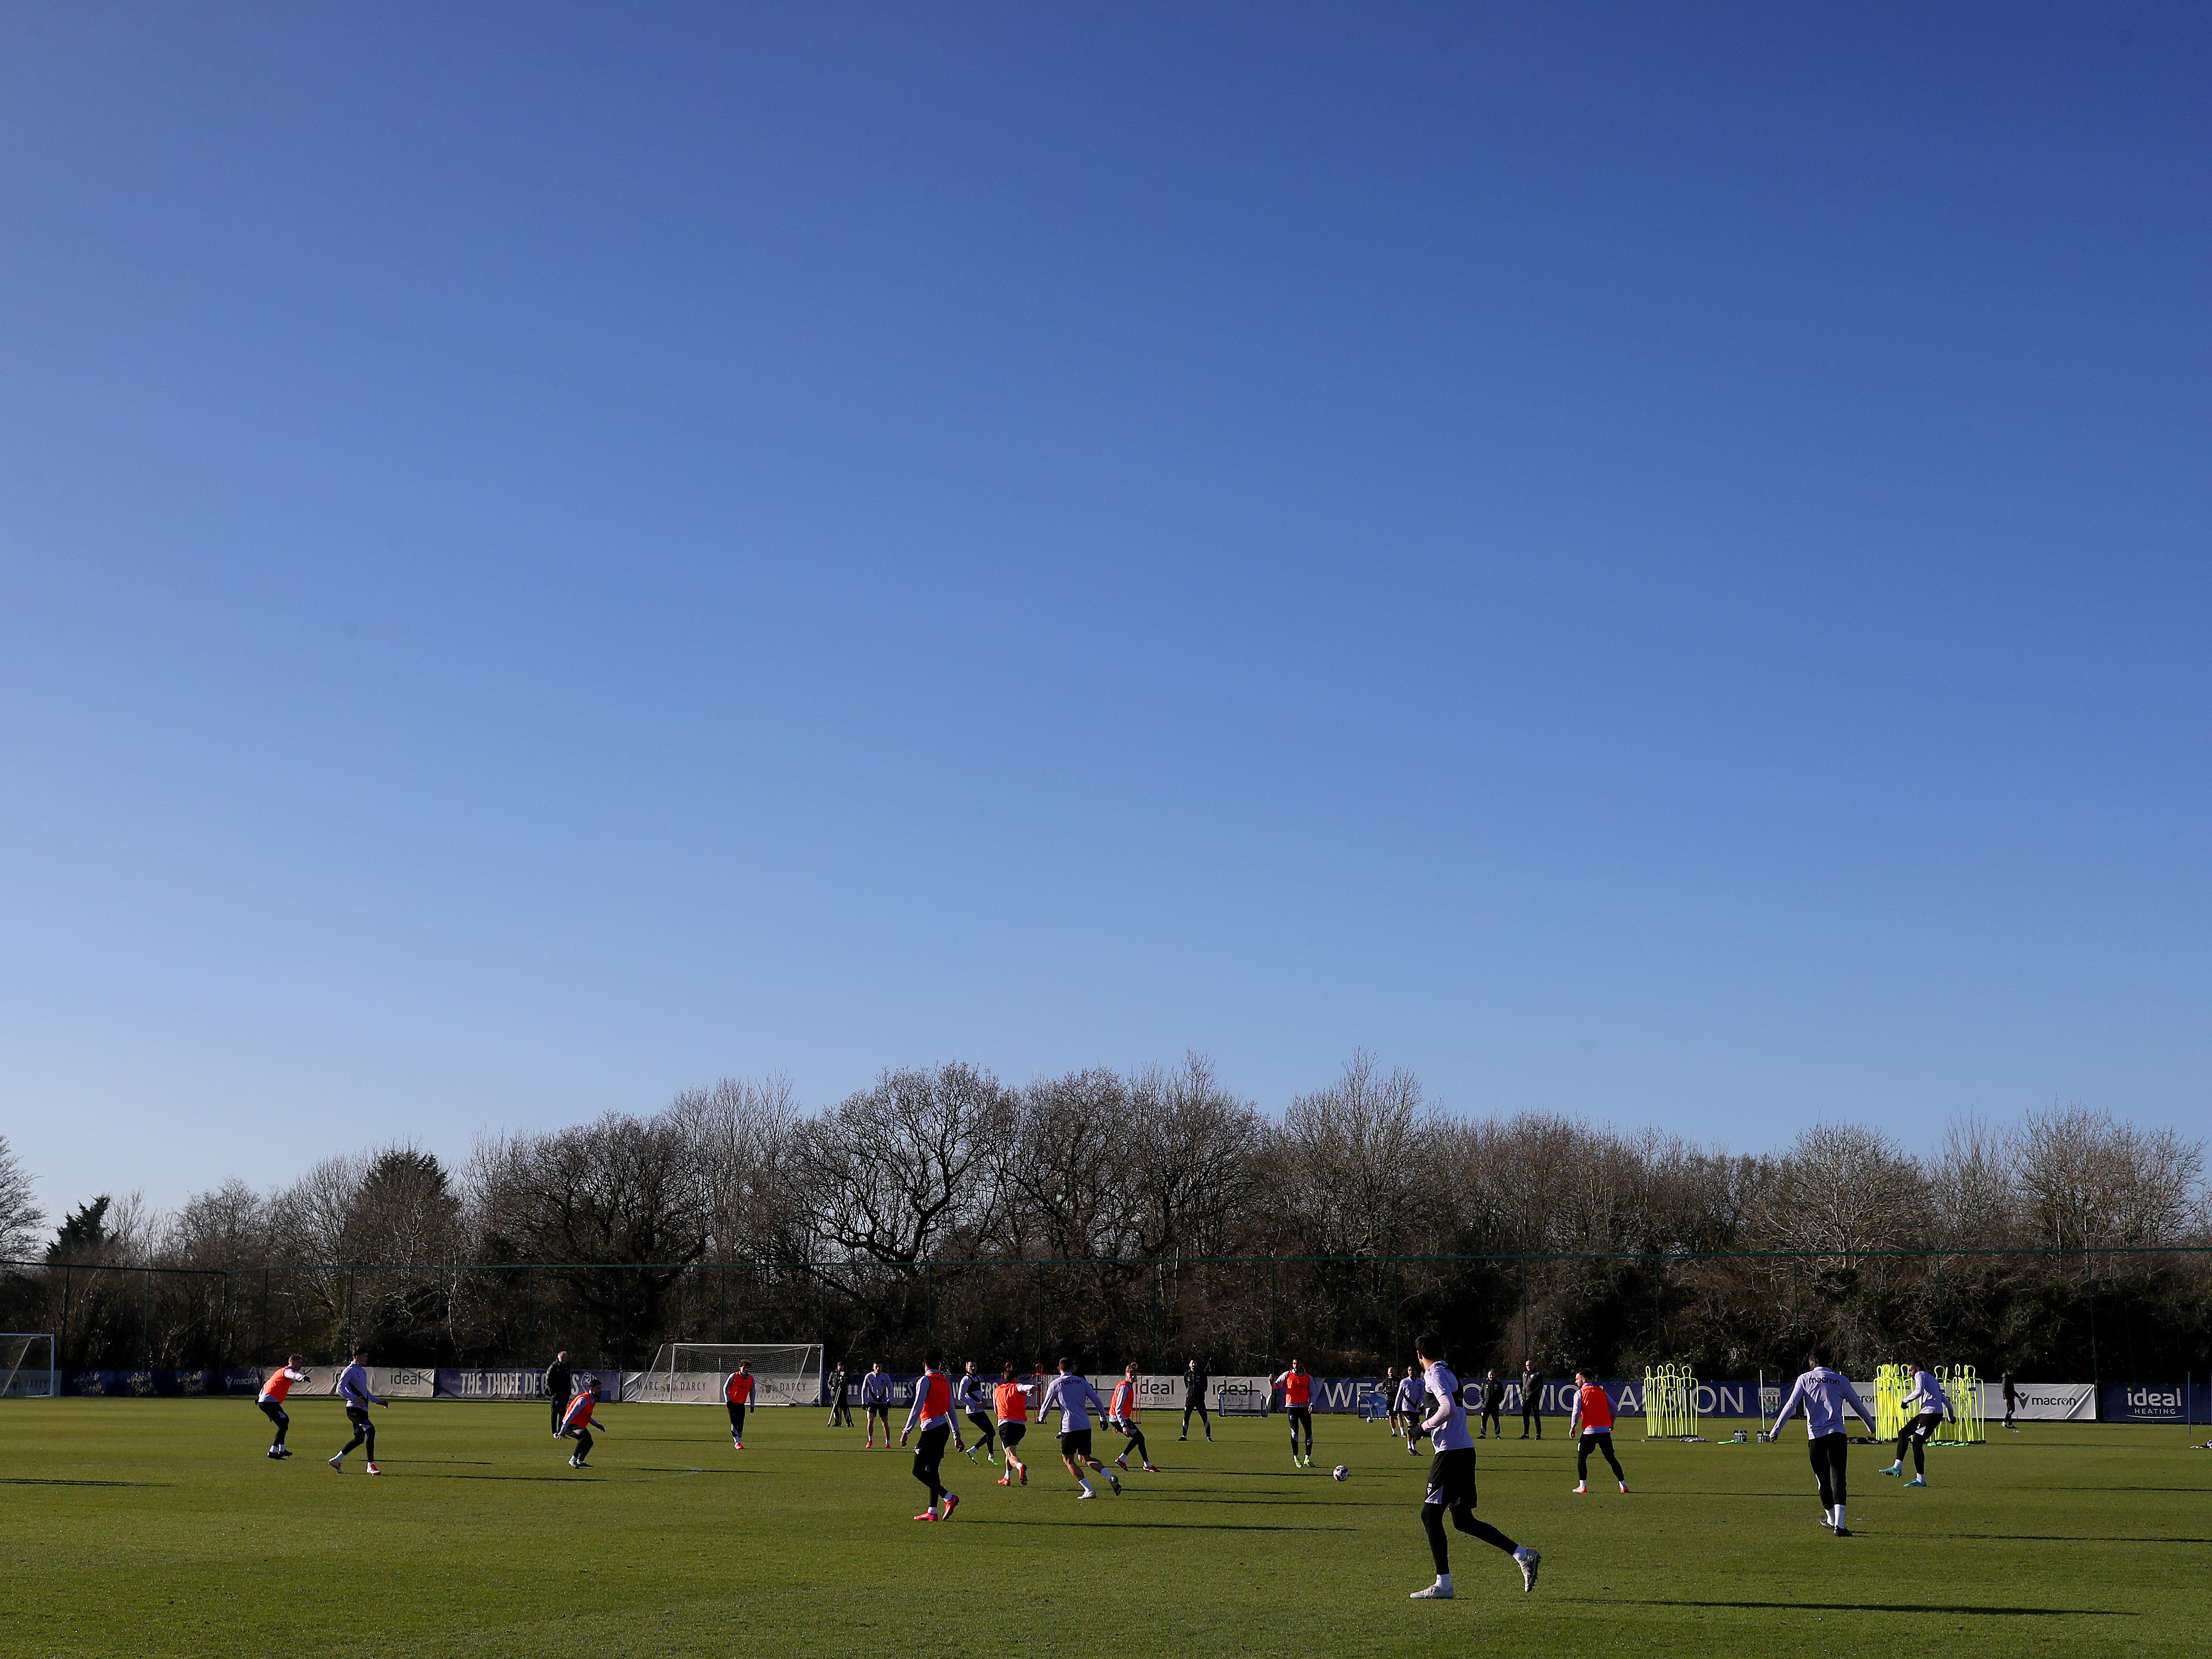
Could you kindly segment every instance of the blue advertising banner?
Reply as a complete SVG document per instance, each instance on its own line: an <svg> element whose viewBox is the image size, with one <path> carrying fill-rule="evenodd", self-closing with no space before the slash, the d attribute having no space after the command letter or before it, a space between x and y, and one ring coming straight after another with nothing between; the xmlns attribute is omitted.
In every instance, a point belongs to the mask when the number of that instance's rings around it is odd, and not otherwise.
<svg viewBox="0 0 2212 1659"><path fill-rule="evenodd" d="M227 1370L190 1369L67 1370L58 1373L58 1386L61 1395L84 1397L180 1397L241 1395L250 1399L258 1391L262 1372L251 1367Z"/></svg>
<svg viewBox="0 0 2212 1659"><path fill-rule="evenodd" d="M2108 1422L2201 1425L2212 1421L2212 1383L2174 1383L2106 1385L2100 1389L2100 1418Z"/></svg>

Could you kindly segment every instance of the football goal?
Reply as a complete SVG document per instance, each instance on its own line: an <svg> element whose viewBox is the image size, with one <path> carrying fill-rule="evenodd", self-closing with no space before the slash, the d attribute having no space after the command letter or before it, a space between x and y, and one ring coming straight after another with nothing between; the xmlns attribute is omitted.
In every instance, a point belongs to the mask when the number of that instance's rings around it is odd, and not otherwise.
<svg viewBox="0 0 2212 1659"><path fill-rule="evenodd" d="M720 1344L678 1342L661 1346L651 1370L624 1376L623 1400L635 1402L721 1404L724 1383L741 1362L749 1364L756 1382L753 1403L757 1406L816 1406L821 1403L823 1352L821 1344Z"/></svg>
<svg viewBox="0 0 2212 1659"><path fill-rule="evenodd" d="M55 1336L52 1334L0 1333L0 1398L52 1398L58 1392Z"/></svg>

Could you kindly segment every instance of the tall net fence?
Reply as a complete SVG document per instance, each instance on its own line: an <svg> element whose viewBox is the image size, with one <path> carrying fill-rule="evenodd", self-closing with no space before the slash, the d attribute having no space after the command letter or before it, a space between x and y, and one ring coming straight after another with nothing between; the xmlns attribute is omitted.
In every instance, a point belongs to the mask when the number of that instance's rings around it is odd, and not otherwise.
<svg viewBox="0 0 2212 1659"><path fill-rule="evenodd" d="M665 1343L820 1343L829 1363L913 1369L926 1346L994 1368L1069 1356L1089 1368L1179 1370L1189 1358L1219 1374L1274 1373L1294 1357L1319 1374L1370 1374L1408 1363L1423 1329L1443 1331L1464 1365L1517 1370L1525 1357L1555 1377L1575 1365L1621 1376L1672 1364L1706 1378L1793 1372L1811 1342L1826 1341L1846 1369L1915 1358L1998 1372L2134 1380L2201 1370L2212 1336L2212 1249L1869 1254L1850 1257L1779 1254L885 1263L706 1261L686 1264L282 1265L229 1270L0 1262L0 1328L55 1332L61 1369L265 1365L295 1352L319 1360L363 1343L383 1364L473 1366L540 1365L558 1347L580 1363L643 1370Z"/></svg>

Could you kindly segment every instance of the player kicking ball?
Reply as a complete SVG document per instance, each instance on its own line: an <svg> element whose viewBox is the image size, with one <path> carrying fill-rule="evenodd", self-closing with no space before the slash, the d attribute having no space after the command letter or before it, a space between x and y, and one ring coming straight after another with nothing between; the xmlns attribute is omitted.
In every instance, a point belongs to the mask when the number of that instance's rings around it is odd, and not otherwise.
<svg viewBox="0 0 2212 1659"><path fill-rule="evenodd" d="M1892 1476L1901 1474L1906 1450L1909 1445L1914 1463L1914 1478L1904 1484L1914 1487L1926 1487L1924 1446L1952 1411L1940 1381L1917 1361L1913 1366L1913 1390L1904 1402L1905 1422L1897 1439L1895 1462L1878 1473Z"/></svg>
<svg viewBox="0 0 2212 1659"><path fill-rule="evenodd" d="M299 1369L303 1356L295 1354L289 1356L286 1364L269 1376L258 1395L257 1407L275 1425L275 1438L267 1455L272 1460L281 1461L293 1455L285 1443L290 1419L283 1407L291 1385L307 1380L306 1373Z"/></svg>
<svg viewBox="0 0 2212 1659"><path fill-rule="evenodd" d="M1105 1415L1105 1406L1086 1378L1073 1372L1072 1360L1063 1357L1058 1363L1058 1372L1048 1387L1040 1403L1040 1414L1056 1407L1060 1413L1060 1451L1065 1466L1079 1483L1079 1500L1094 1499L1096 1494L1085 1471L1086 1468L1101 1474L1118 1498L1123 1491L1116 1475L1093 1455L1091 1413Z"/></svg>
<svg viewBox="0 0 2212 1659"><path fill-rule="evenodd" d="M574 1438L579 1444L568 1461L572 1468L582 1469L588 1467L588 1455L594 1443L592 1430L596 1427L603 1433L605 1426L597 1421L594 1413L598 1384L596 1378L586 1376L577 1393L573 1396L564 1414L558 1437Z"/></svg>
<svg viewBox="0 0 2212 1659"><path fill-rule="evenodd" d="M343 1474L343 1460L349 1453L365 1443L367 1450L366 1473L373 1477L380 1474L376 1460L374 1425L370 1417L370 1407L383 1407L389 1402L374 1396L368 1388L365 1347L354 1349L349 1364L340 1373L337 1390L344 1402L345 1415L354 1430L353 1437L329 1462L332 1468Z"/></svg>
<svg viewBox="0 0 2212 1659"><path fill-rule="evenodd" d="M1458 1380L1446 1365L1443 1345L1435 1334L1424 1334L1416 1342L1416 1356L1423 1370L1425 1401L1433 1408L1419 1426L1430 1436L1434 1452L1420 1517L1431 1546L1437 1576L1431 1585L1411 1593L1410 1600L1443 1600L1455 1597L1443 1514L1449 1509L1455 1528L1509 1554L1521 1571L1525 1593L1535 1588L1540 1560L1539 1552L1520 1546L1488 1523L1477 1520L1476 1451L1467 1425Z"/></svg>

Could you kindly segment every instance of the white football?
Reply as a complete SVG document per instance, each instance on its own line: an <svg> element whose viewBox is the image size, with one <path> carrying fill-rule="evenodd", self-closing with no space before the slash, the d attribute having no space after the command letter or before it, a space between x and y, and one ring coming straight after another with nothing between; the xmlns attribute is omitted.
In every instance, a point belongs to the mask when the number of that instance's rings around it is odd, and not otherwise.
<svg viewBox="0 0 2212 1659"><path fill-rule="evenodd" d="M1334 1467L1332 1473L1333 1478L1339 1481L1346 1481L1349 1476L1349 1470L1347 1466L1340 1463Z"/></svg>

